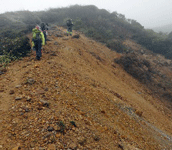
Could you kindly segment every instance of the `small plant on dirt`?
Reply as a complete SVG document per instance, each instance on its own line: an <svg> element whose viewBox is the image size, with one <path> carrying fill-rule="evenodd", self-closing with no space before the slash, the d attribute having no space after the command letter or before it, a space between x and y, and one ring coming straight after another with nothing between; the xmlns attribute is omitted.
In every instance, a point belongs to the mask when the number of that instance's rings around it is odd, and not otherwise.
<svg viewBox="0 0 172 150"><path fill-rule="evenodd" d="M75 127L77 127L75 122L74 121L70 121L71 124Z"/></svg>
<svg viewBox="0 0 172 150"><path fill-rule="evenodd" d="M92 138L96 141L99 141L100 139L100 137L96 135Z"/></svg>
<svg viewBox="0 0 172 150"><path fill-rule="evenodd" d="M85 138L80 140L79 139L78 143L83 146L86 144L87 140Z"/></svg>
<svg viewBox="0 0 172 150"><path fill-rule="evenodd" d="M64 132L66 128L65 124L61 121L56 124L60 127L60 132L64 134Z"/></svg>

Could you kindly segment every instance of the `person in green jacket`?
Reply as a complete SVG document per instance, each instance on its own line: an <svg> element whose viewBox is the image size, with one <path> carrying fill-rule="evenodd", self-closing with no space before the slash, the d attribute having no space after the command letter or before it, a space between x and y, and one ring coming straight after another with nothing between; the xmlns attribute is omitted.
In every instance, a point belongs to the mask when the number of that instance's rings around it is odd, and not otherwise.
<svg viewBox="0 0 172 150"><path fill-rule="evenodd" d="M74 25L72 21L72 19L68 19L66 23L67 27L67 37L69 33L72 37L72 28Z"/></svg>
<svg viewBox="0 0 172 150"><path fill-rule="evenodd" d="M36 51L36 59L39 60L40 60L41 56L42 56L42 52L41 51L42 45L45 45L45 40L43 32L40 31L40 27L38 26L37 26L33 29L32 30L33 37L32 40L32 46Z"/></svg>

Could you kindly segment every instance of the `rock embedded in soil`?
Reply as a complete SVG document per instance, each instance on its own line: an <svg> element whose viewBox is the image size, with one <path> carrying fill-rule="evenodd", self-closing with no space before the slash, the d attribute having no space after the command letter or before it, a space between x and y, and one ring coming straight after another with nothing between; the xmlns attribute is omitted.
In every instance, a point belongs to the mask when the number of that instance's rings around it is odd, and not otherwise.
<svg viewBox="0 0 172 150"><path fill-rule="evenodd" d="M49 126L48 126L47 130L49 131L53 131L55 129L53 127Z"/></svg>
<svg viewBox="0 0 172 150"><path fill-rule="evenodd" d="M27 82L28 84L32 84L31 85L35 83L35 80L33 79L28 79Z"/></svg>
<svg viewBox="0 0 172 150"><path fill-rule="evenodd" d="M21 147L17 146L13 148L11 149L13 150L21 150Z"/></svg>
<svg viewBox="0 0 172 150"><path fill-rule="evenodd" d="M10 90L9 93L10 95L14 94L14 90Z"/></svg>
<svg viewBox="0 0 172 150"><path fill-rule="evenodd" d="M50 103L46 101L41 99L40 102L42 105L42 106L47 107L49 107Z"/></svg>
<svg viewBox="0 0 172 150"><path fill-rule="evenodd" d="M21 100L23 98L21 97L16 97L15 100Z"/></svg>
<svg viewBox="0 0 172 150"><path fill-rule="evenodd" d="M23 85L17 85L14 87L19 88Z"/></svg>
<svg viewBox="0 0 172 150"><path fill-rule="evenodd" d="M26 101L31 101L31 97L28 96L26 99Z"/></svg>
<svg viewBox="0 0 172 150"><path fill-rule="evenodd" d="M55 144L49 144L47 150L56 150L56 148Z"/></svg>

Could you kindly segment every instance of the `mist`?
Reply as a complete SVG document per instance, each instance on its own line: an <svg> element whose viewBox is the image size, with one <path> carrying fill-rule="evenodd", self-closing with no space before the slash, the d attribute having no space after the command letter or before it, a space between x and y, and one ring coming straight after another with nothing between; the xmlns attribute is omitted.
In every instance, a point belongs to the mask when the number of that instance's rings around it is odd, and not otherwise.
<svg viewBox="0 0 172 150"><path fill-rule="evenodd" d="M170 0L150 0L152 1L147 0L141 1L143 0L129 0L131 1L125 0L105 0L107 1L101 0L93 0L95 1L87 0L80 1L78 0L73 0L69 1L65 0L61 1L51 0L36 0L38 1L32 0L20 0L16 1L10 0L1 0L0 11L0 13L3 13L13 11L25 10L34 11L47 10L51 8L69 7L71 5L76 5L74 4L83 5L94 5L100 9L105 9L109 11L109 12L113 12L116 11L116 12L124 15L127 19L131 19L135 20L145 27L146 28L150 28L162 26L170 24L172 24L172 1Z"/></svg>

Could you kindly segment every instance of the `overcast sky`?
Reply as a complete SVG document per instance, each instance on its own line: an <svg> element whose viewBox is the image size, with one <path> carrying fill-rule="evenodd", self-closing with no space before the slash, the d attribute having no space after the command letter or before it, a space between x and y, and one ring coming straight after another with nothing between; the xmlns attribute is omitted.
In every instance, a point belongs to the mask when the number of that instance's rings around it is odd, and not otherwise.
<svg viewBox="0 0 172 150"><path fill-rule="evenodd" d="M68 6L77 4L80 5L94 5L101 9L103 8L109 11L110 12L117 11L117 13L123 14L128 19L133 19L137 21L146 28L159 26L163 25L172 24L172 0L91 0L40 0L0 0L0 13L4 13L9 11L28 10L33 11L46 10L50 8L68 7Z"/></svg>

